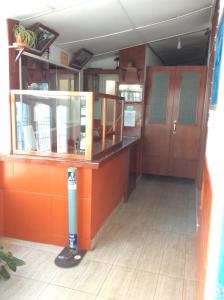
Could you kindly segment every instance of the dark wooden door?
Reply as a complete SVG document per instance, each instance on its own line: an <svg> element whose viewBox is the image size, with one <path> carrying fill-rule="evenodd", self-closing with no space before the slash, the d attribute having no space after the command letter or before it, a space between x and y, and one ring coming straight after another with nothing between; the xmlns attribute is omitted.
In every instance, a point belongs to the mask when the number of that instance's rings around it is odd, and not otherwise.
<svg viewBox="0 0 224 300"><path fill-rule="evenodd" d="M144 133L143 168L143 173L148 173L190 178L195 178L197 170L200 152L201 134L201 124L203 108L205 84L205 67L156 67L148 68L147 77L146 100L145 122Z"/></svg>

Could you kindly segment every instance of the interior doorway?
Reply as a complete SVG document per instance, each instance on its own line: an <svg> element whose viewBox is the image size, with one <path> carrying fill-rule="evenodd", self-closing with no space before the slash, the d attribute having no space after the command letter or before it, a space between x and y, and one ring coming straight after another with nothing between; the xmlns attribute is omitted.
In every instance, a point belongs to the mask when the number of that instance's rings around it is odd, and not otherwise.
<svg viewBox="0 0 224 300"><path fill-rule="evenodd" d="M203 111L206 71L206 67L190 66L180 66L176 67L152 67L147 69L146 100L144 138L143 163L143 173L148 173L189 178L196 178L201 144L201 126Z"/></svg>

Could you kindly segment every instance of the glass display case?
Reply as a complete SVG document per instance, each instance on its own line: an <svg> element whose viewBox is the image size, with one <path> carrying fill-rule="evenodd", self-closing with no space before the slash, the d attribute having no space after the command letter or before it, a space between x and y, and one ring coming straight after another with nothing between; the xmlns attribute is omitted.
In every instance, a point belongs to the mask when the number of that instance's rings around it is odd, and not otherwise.
<svg viewBox="0 0 224 300"><path fill-rule="evenodd" d="M71 157L77 159L91 159L96 158L112 150L122 142L123 134L123 125L124 99L119 97L110 95L90 92L74 92L18 90L11 90L12 123L13 153L44 156L61 157Z"/></svg>
<svg viewBox="0 0 224 300"><path fill-rule="evenodd" d="M119 92L120 96L121 96L125 98L125 102L142 102L143 98L143 85L139 84L120 84L119 87Z"/></svg>
<svg viewBox="0 0 224 300"><path fill-rule="evenodd" d="M79 87L79 76L78 72L67 66L58 65L50 62L46 60L43 60L32 57L26 55L22 55L21 60L21 75L20 79L21 81L22 89L36 90L37 89L65 91L77 91Z"/></svg>

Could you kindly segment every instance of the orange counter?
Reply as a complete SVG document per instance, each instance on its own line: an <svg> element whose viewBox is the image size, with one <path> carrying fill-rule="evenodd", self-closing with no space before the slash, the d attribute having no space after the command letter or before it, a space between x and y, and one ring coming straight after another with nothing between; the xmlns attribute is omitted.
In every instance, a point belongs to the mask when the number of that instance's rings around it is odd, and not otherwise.
<svg viewBox="0 0 224 300"><path fill-rule="evenodd" d="M67 171L68 167L77 167L78 207L78 227L79 247L86 249L91 249L91 243L97 232L114 209L121 201L127 197L130 160L129 160L131 148L137 146L139 142L136 138L129 138L124 140L123 145L118 149L100 160L92 161L78 161L70 160L38 158L22 156L5 156L0 157L0 235L3 235L28 240L65 246L68 238L68 226Z"/></svg>

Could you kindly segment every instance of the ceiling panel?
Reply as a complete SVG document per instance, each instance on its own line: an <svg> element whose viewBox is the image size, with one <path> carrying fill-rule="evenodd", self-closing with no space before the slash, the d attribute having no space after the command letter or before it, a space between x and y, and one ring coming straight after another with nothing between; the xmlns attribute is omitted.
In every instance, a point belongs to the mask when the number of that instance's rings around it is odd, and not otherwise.
<svg viewBox="0 0 224 300"><path fill-rule="evenodd" d="M182 18L176 19L169 22L163 23L162 24L138 30L141 34L143 37L144 35L145 42L148 42L161 39L170 37L176 35L181 35L181 34L200 30L205 29L210 26L209 18L210 14L210 9L199 14L196 14Z"/></svg>
<svg viewBox="0 0 224 300"><path fill-rule="evenodd" d="M95 54L103 53L132 46L143 43L137 31L130 31L132 32L128 32L120 34L119 35L106 37L95 40L86 41L78 43L72 44L63 45L63 48L71 52L75 52L77 50L81 48L86 48L93 52Z"/></svg>
<svg viewBox="0 0 224 300"><path fill-rule="evenodd" d="M191 12L211 5L213 1L211 0L191 0L185 1L175 0L169 1L171 0L137 0L139 1L133 0L120 0L128 14L132 20L136 27L143 26L160 21L166 20L171 18Z"/></svg>
<svg viewBox="0 0 224 300"><path fill-rule="evenodd" d="M11 0L7 0L8 12L11 12L10 16L20 20L27 18L22 23L27 26L40 22L56 31L60 34L56 41L56 45L69 51L74 52L83 47L88 49L94 53L99 54L133 46L157 40L165 39L169 37L203 29L210 27L211 9L204 10L181 18L177 17L210 6L214 0L190 0L186 1L180 0L83 0L39 0L28 5L28 0L21 0L20 5ZM171 21L167 20L172 18L177 18ZM172 50L166 48L167 53ZM10 4L14 10L10 10ZM192 50L195 45L191 44ZM200 45L204 45L202 40Z"/></svg>
<svg viewBox="0 0 224 300"><path fill-rule="evenodd" d="M191 64L204 64L207 52L207 50L209 35L207 31L198 32L193 34L185 35L180 38L181 48L177 50L178 39L177 37L173 38L152 43L149 44L154 50L162 59L167 65Z"/></svg>
<svg viewBox="0 0 224 300"><path fill-rule="evenodd" d="M100 1L95 1L89 2L64 10L49 14L50 15L39 16L38 21L40 22L60 33L60 35L57 40L58 43L67 42L109 34L129 29L132 27L127 17L124 13L121 7L117 1L111 0ZM33 20L28 21L23 24L30 25L38 20Z"/></svg>

